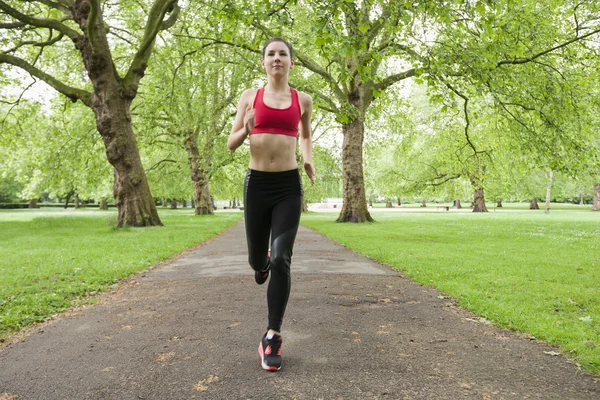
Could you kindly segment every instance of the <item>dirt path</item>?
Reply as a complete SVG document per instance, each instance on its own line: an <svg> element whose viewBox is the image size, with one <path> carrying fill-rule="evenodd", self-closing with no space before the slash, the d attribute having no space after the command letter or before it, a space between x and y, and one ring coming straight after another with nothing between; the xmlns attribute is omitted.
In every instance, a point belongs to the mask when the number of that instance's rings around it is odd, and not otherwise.
<svg viewBox="0 0 600 400"><path fill-rule="evenodd" d="M582 373L564 357L547 355L555 349L480 322L438 292L401 277L398 273L354 253L305 228L300 230L294 256L292 292L283 328L283 370L275 374L261 370L256 348L266 325L265 286L256 285L246 261L243 225L239 224L215 240L165 266L150 271L105 297L99 305L80 310L45 326L22 343L11 345L0 352L0 399L308 399L600 399L598 378Z"/></svg>

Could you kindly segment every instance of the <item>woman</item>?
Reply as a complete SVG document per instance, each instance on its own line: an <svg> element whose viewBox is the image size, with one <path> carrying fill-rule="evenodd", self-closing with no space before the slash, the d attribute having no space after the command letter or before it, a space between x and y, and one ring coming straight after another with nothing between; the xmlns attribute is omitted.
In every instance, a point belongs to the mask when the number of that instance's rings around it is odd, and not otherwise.
<svg viewBox="0 0 600 400"><path fill-rule="evenodd" d="M296 159L296 146L299 141L305 170L313 185L315 181L315 170L312 164L311 118L312 110L312 98L308 95L290 88L288 82L289 72L294 66L292 45L277 36L267 41L262 50L262 66L266 73L269 82L263 88L246 90L242 95L238 104L236 117L228 141L228 148L233 151L250 138L250 163L244 186L244 214L250 266L254 269L256 282L261 285L271 276L267 291L268 327L258 347L262 368L269 371L278 371L281 367L281 325L289 296L291 283L290 267L293 246L299 223L302 203L302 187Z"/></svg>

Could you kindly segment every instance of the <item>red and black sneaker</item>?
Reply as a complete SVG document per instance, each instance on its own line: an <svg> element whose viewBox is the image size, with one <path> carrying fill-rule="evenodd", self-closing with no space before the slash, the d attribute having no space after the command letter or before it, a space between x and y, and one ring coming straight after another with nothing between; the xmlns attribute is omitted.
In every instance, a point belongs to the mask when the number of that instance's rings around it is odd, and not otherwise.
<svg viewBox="0 0 600 400"><path fill-rule="evenodd" d="M267 334L265 333L262 338L258 348L258 352L261 359L261 364L263 369L267 371L280 371L282 363L281 352L282 339L280 335L274 334L272 338L270 339L267 338Z"/></svg>
<svg viewBox="0 0 600 400"><path fill-rule="evenodd" d="M269 276L270 268L270 263L267 263L266 269L262 271L255 271L255 280L257 284L261 285L265 283Z"/></svg>

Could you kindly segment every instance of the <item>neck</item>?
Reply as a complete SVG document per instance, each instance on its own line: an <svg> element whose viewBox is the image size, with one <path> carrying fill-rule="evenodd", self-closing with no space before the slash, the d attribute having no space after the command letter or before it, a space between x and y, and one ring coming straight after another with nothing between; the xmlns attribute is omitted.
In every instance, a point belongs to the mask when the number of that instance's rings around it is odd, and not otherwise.
<svg viewBox="0 0 600 400"><path fill-rule="evenodd" d="M288 92L289 90L289 86L287 77L279 79L275 79L269 78L268 82L265 88L272 92Z"/></svg>

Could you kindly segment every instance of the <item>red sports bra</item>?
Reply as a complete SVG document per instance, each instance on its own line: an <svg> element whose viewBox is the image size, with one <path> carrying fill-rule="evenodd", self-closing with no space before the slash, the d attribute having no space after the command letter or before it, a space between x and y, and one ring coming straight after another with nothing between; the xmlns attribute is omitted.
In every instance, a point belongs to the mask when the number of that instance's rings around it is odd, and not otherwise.
<svg viewBox="0 0 600 400"><path fill-rule="evenodd" d="M266 105L263 100L264 88L259 88L255 97L253 106L255 111L255 125L250 134L266 133L277 134L281 134L296 137L298 136L298 128L301 117L301 111L297 91L291 88L292 103L290 107L283 109L273 108Z"/></svg>

